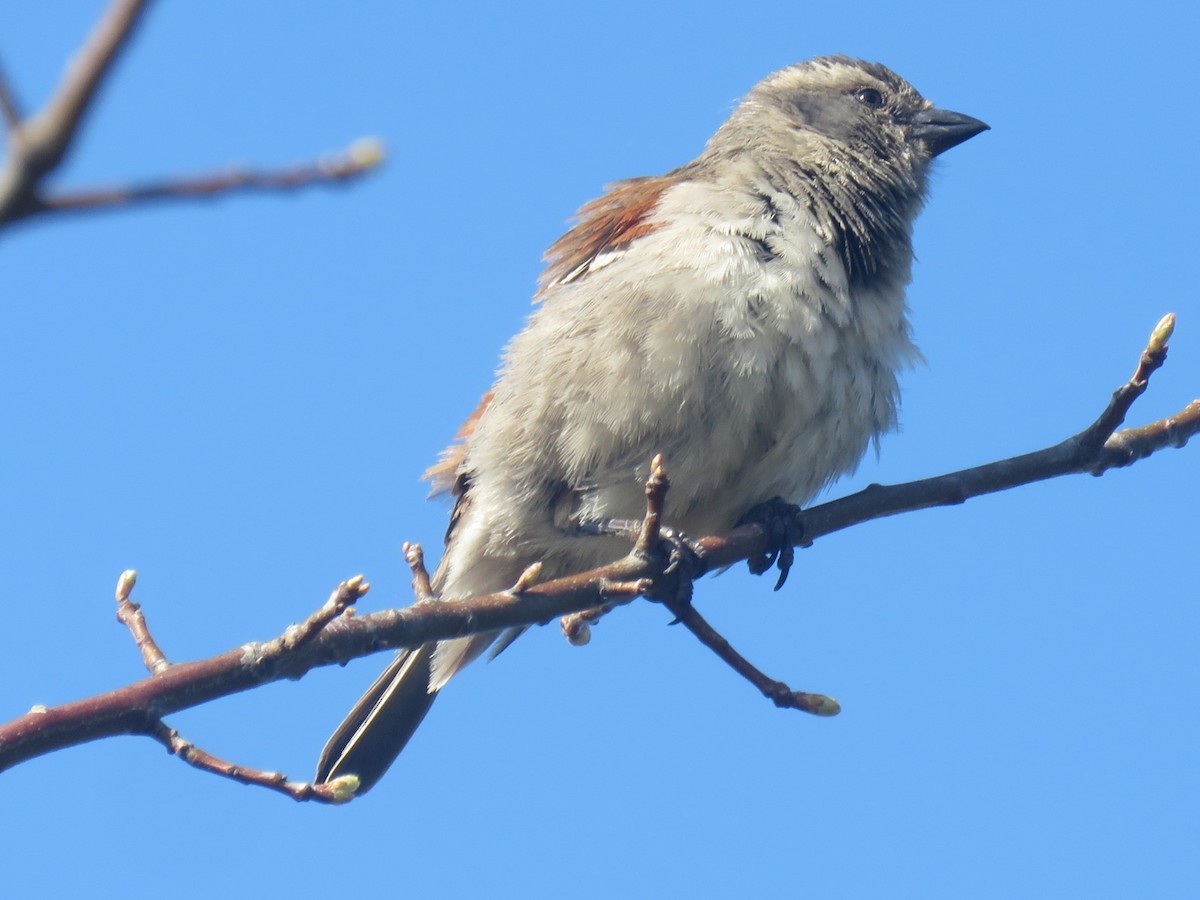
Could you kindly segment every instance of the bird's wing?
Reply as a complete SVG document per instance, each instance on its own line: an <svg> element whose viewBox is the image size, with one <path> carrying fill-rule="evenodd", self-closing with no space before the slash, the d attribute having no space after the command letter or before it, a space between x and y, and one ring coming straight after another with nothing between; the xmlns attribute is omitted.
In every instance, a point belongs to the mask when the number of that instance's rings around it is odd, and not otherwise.
<svg viewBox="0 0 1200 900"><path fill-rule="evenodd" d="M539 289L534 299L536 303L545 300L551 287L570 283L608 262L637 239L653 232L660 225L650 219L664 191L681 179L677 173L625 180L607 186L604 195L584 205L577 214L573 227L551 245L544 256L547 265L539 280Z"/></svg>
<svg viewBox="0 0 1200 900"><path fill-rule="evenodd" d="M545 300L553 287L573 283L618 257L637 239L654 232L661 224L650 219L663 193L684 178L679 171L665 175L624 180L607 186L605 194L582 207L569 230L550 246L544 257L547 265L540 279L535 302ZM493 391L489 390L455 435L454 442L442 451L437 462L426 470L423 477L431 483L431 496L448 493L455 498L455 505L445 537L447 545L469 502L470 475L467 459L471 436L493 400Z"/></svg>

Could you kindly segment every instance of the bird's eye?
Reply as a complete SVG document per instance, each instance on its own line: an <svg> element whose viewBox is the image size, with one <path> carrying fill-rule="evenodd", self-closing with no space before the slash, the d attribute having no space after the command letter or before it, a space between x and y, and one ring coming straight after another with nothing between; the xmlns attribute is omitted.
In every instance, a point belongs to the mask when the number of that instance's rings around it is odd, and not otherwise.
<svg viewBox="0 0 1200 900"><path fill-rule="evenodd" d="M884 99L883 95L879 90L872 88L864 88L857 91L854 96L861 102L867 106L874 108L880 108L884 103Z"/></svg>

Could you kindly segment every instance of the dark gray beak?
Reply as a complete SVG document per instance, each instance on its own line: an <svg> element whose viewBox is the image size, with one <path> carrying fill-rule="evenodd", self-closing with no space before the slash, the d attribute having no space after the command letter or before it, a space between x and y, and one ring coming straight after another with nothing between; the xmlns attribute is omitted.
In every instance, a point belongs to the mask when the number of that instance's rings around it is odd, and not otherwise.
<svg viewBox="0 0 1200 900"><path fill-rule="evenodd" d="M934 108L918 111L910 117L912 138L923 142L929 150L931 156L936 156L953 147L990 128L986 123L972 117L956 112Z"/></svg>

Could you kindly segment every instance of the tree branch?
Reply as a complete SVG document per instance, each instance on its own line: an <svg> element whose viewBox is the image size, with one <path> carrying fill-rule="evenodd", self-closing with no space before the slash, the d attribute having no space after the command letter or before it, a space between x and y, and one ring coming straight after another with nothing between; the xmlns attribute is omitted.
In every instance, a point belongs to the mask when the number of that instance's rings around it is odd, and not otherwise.
<svg viewBox="0 0 1200 900"><path fill-rule="evenodd" d="M0 227L35 216L55 213L109 210L165 200L208 198L237 192L291 191L314 184L344 182L376 168L383 159L383 146L374 139L361 139L344 152L309 163L272 171L234 169L218 173L168 178L142 184L47 193L42 183L62 163L77 137L82 122L99 89L144 14L151 0L113 0L78 53L68 66L57 91L43 109L29 118L22 118L17 100L0 70L0 112L9 130L8 157L0 171Z"/></svg>
<svg viewBox="0 0 1200 900"><path fill-rule="evenodd" d="M115 593L117 604L117 619L128 628L142 656L144 664L152 675L169 668L170 664L150 633L140 605L130 600L129 597L136 582L137 574L135 570L125 570L119 578Z"/></svg>
<svg viewBox="0 0 1200 900"><path fill-rule="evenodd" d="M841 707L837 701L825 695L794 690L785 683L771 678L762 672L736 651L730 643L708 623L692 605L667 602L667 607L676 616L676 620L736 672L749 682L778 707L795 709L819 716L833 716L839 714Z"/></svg>
<svg viewBox="0 0 1200 900"><path fill-rule="evenodd" d="M261 170L234 168L222 172L176 177L135 185L75 190L39 198L37 213L73 213L102 211L169 200L213 199L235 193L290 192L316 184L333 184L349 181L377 167L384 159L383 145L374 138L362 138L342 152L327 155L314 162L303 163L275 170Z"/></svg>
<svg viewBox="0 0 1200 900"><path fill-rule="evenodd" d="M343 776L320 785L291 781L282 773L268 772L249 768L224 761L203 750L181 737L177 731L159 720L146 734L162 744L169 752L188 764L202 771L242 783L280 792L298 801L311 801L336 804L351 800L358 785L357 776Z"/></svg>
<svg viewBox="0 0 1200 900"><path fill-rule="evenodd" d="M93 102L96 93L118 56L127 46L132 33L149 5L149 0L114 0L74 59L68 65L58 89L45 108L22 126L25 160L33 179L39 179L60 164L75 139L81 121Z"/></svg>
<svg viewBox="0 0 1200 900"><path fill-rule="evenodd" d="M90 698L50 708L40 706L0 728L0 771L33 757L87 741L126 733L152 736L193 765L249 783L262 784L300 798L342 801L354 792L352 784L330 785L326 796L312 796L312 787L287 782L283 776L223 763L182 740L161 721L165 715L276 680L299 678L315 667L338 664L388 648L416 647L427 642L531 624L628 603L642 595L664 596L680 621L776 703L830 715L837 706L827 698L795 691L763 675L740 656L671 588L684 571L688 578L778 549L778 536L754 523L693 542L697 564L668 573L669 563L655 543L662 496L650 497L633 553L616 563L577 575L537 584L537 566L531 567L511 590L465 600L434 600L418 546L405 547L418 600L409 607L356 616L350 606L369 589L360 577L341 583L321 609L272 641L249 643L202 661L170 665L152 640L138 609L123 613L153 674L148 678ZM920 509L962 503L969 498L1070 473L1100 473L1138 461L1166 447L1181 447L1200 430L1200 400L1193 401L1177 414L1145 426L1114 431L1164 359L1173 319L1167 316L1155 331L1132 379L1116 391L1102 415L1083 432L1043 450L933 478L893 486L872 485L862 491L797 513L797 546L807 546L816 538L869 520ZM133 577L125 574L118 586L118 603L127 605Z"/></svg>
<svg viewBox="0 0 1200 900"><path fill-rule="evenodd" d="M76 135L81 121L102 82L149 4L149 0L114 0L106 11L81 49L68 66L56 93L41 111L25 121L18 121L15 102L6 103L11 128L9 157L4 170L0 174L0 224L29 215L38 209L37 190L42 180L62 162Z"/></svg>

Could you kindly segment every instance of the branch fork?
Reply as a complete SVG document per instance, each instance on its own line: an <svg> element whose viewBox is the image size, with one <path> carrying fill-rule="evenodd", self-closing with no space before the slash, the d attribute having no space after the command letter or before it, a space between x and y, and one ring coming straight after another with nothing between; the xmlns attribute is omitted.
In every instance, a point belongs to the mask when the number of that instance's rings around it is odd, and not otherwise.
<svg viewBox="0 0 1200 900"><path fill-rule="evenodd" d="M264 787L301 800L335 803L353 798L357 785L349 779L317 786L220 760L180 736L162 720L165 715L282 678L298 678L316 666L337 664L387 648L416 647L432 641L547 622L558 616L573 643L586 643L592 625L612 609L641 597L657 599L696 637L777 706L828 716L838 713L838 703L825 695L797 691L757 670L702 618L691 602L691 581L705 572L780 551L778 534L759 522L747 522L726 533L689 541L663 527L663 508L669 483L661 456L648 473L646 517L632 529L634 547L627 557L589 572L543 582L540 567L531 565L508 590L464 600L437 601L419 544L405 544L404 556L413 574L414 605L355 616L353 606L370 588L360 575L338 585L321 608L271 641L245 644L203 661L171 663L151 634L140 605L131 599L137 573L122 573L115 592L118 618L129 629L150 677L106 693L59 706L40 706L0 727L0 771L33 757L87 741L122 734L150 736L191 766L240 782ZM1175 318L1168 316L1155 328L1130 381L1116 390L1102 414L1084 431L1043 450L908 484L873 485L858 493L803 510L797 517L796 546L807 546L819 537L869 520L930 507L958 504L972 497L1071 473L1100 473L1138 461L1166 447L1181 447L1200 430L1200 400L1194 400L1173 416L1142 426L1116 431L1165 358Z"/></svg>
<svg viewBox="0 0 1200 900"><path fill-rule="evenodd" d="M372 138L362 138L342 152L325 155L314 162L271 170L232 169L221 172L176 177L127 186L51 191L44 186L49 175L60 166L77 139L80 127L98 92L149 7L151 0L112 0L84 44L68 67L53 97L35 114L24 116L14 90L0 68L0 117L7 131L8 155L0 166L0 227L28 218L54 213L110 210L164 200L188 200L248 191L290 191L321 183L330 184L352 180L376 168L385 158L382 143Z"/></svg>
<svg viewBox="0 0 1200 900"><path fill-rule="evenodd" d="M173 755L197 769L244 784L262 787L288 795L294 799L336 804L350 801L359 785L356 776L344 776L324 784L292 781L281 773L264 771L226 761L202 749L184 738L161 718L147 712L144 722L132 731L146 735L162 745ZM315 639L334 620L351 610L351 605L365 595L370 587L360 575L338 584L324 605L298 625L289 627L279 638L260 646L256 655L261 659L270 659L295 653ZM151 635L140 605L129 598L138 578L135 570L126 570L119 577L115 593L118 607L118 619L129 628L146 666L153 677L162 675L173 667Z"/></svg>

